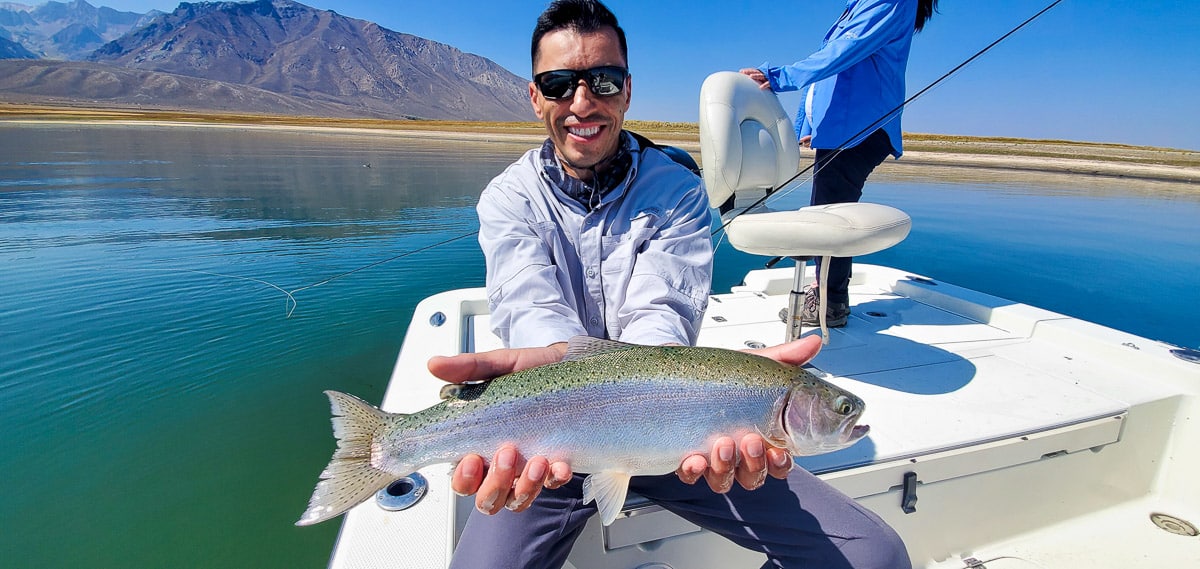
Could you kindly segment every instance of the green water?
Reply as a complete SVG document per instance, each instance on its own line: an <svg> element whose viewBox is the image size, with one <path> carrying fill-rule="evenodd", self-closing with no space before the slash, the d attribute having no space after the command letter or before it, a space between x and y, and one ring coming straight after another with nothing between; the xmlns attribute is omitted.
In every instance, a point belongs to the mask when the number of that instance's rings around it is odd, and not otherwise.
<svg viewBox="0 0 1200 569"><path fill-rule="evenodd" d="M405 257L410 252L475 230L474 203L480 188L524 150L524 145L234 129L0 125L0 431L6 439L0 461L5 486L0 501L0 565L15 567L319 567L327 562L338 522L303 528L293 526L333 448L324 389L336 389L379 401L416 301L435 291L483 284L482 259L473 236ZM868 188L867 198L901 207L914 216L914 233L904 244L869 259L1183 345L1199 345L1197 282L1200 273L1200 199L1187 188L1132 190L1120 183L1088 181L1088 186L985 180L946 182L881 177ZM724 290L763 261L721 247L714 288ZM294 311L282 291L302 289L339 275L346 276L296 292ZM394 260L350 274L346 273L385 259Z"/></svg>
<svg viewBox="0 0 1200 569"><path fill-rule="evenodd" d="M295 293L298 303L288 319L286 296L253 278L292 290L474 230L473 204L480 188L512 159L513 149L372 137L339 137L202 129L1 127L0 190L0 350L0 429L7 441L0 468L5 474L0 550L23 567L317 567L327 559L338 524L303 529L292 526L332 448L324 389L338 389L379 400L415 304L432 290L482 284L481 254L471 238Z"/></svg>

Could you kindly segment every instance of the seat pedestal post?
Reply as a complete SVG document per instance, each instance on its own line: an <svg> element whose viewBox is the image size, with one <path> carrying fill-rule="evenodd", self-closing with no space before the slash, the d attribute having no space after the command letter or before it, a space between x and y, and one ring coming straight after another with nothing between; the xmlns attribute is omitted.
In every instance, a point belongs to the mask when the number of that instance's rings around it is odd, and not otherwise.
<svg viewBox="0 0 1200 569"><path fill-rule="evenodd" d="M804 256L791 257L795 262L795 268L793 284L789 297L786 318L786 334L783 342L790 342L801 337L801 318L805 297L803 284L807 263L812 257Z"/></svg>

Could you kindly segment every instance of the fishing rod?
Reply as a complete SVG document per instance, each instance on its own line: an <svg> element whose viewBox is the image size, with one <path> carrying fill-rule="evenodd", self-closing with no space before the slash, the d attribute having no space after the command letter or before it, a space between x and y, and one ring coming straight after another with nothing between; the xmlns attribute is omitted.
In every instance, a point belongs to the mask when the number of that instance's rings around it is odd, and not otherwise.
<svg viewBox="0 0 1200 569"><path fill-rule="evenodd" d="M864 135L874 131L899 117L898 112L933 88L1018 31L1026 26L1063 1L1055 0L1048 5L962 62L922 89L849 138L834 149L834 155L825 161L826 163L838 154L846 149L849 144ZM815 161L784 182L769 191L750 205L732 215L719 227L712 232L714 236L722 231L740 215L760 206L777 191L819 166Z"/></svg>

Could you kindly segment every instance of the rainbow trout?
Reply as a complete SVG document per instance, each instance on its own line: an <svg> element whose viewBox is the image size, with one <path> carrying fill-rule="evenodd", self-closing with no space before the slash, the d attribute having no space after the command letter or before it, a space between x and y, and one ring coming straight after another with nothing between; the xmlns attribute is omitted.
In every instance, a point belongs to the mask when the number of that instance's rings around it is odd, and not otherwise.
<svg viewBox="0 0 1200 569"><path fill-rule="evenodd" d="M613 522L624 503L630 476L673 473L687 454L708 454L716 437L726 434L737 438L752 431L795 455L821 454L847 447L866 435L868 427L855 425L865 406L861 399L800 369L757 355L725 349L670 346L642 346L581 337L570 340L567 356L561 362L512 373L481 384L454 386L443 390L443 402L413 414L388 414L350 395L329 390L337 448L297 525L310 525L338 516L394 481L430 464L454 462L469 452L489 456L503 444L512 444L526 457L538 455L567 462L575 472L591 473L584 482L584 500L596 500L604 525Z"/></svg>

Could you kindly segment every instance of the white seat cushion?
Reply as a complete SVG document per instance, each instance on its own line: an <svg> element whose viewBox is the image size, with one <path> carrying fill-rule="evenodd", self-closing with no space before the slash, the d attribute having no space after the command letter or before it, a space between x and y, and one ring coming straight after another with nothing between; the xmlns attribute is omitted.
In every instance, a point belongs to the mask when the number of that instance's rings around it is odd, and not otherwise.
<svg viewBox="0 0 1200 569"><path fill-rule="evenodd" d="M908 235L912 220L902 211L885 205L870 203L841 203L819 206L804 207L798 210L743 214L734 219L726 229L730 243L737 249L748 253L768 256L849 257L868 254L888 248L902 241Z"/></svg>

